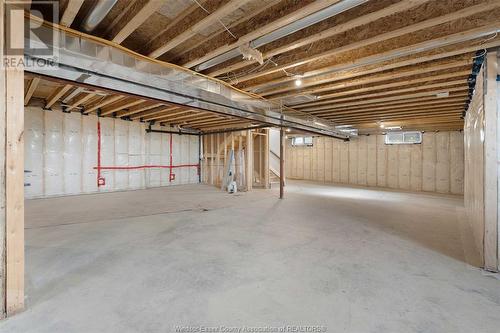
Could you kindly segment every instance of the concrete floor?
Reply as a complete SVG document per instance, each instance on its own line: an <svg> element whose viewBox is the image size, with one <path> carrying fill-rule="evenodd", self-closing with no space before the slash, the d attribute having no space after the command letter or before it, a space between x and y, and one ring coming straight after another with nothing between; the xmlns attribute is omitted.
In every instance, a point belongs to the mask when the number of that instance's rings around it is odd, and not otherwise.
<svg viewBox="0 0 500 333"><path fill-rule="evenodd" d="M176 326L249 326L318 325L330 332L500 332L500 280L466 264L476 260L469 232L463 218L462 197L402 193L299 182L291 182L287 187L285 200L278 200L275 190L228 195L211 187L199 185L27 201L26 211L27 311L0 323L0 332L173 332Z"/></svg>

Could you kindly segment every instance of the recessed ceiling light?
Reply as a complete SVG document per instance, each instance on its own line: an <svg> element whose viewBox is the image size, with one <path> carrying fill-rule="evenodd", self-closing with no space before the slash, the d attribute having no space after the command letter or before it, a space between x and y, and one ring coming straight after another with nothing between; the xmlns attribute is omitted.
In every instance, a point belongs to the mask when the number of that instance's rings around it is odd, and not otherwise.
<svg viewBox="0 0 500 333"><path fill-rule="evenodd" d="M302 80L300 79L296 79L295 82L295 86L299 87L300 86L302 85Z"/></svg>

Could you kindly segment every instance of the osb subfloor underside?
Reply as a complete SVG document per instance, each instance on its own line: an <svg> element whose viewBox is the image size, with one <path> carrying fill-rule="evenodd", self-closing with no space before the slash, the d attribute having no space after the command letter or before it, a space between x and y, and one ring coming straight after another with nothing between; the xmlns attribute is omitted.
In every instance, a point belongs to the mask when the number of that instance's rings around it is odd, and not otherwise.
<svg viewBox="0 0 500 333"><path fill-rule="evenodd" d="M496 332L500 326L500 281L467 264L473 257L470 253L470 234L464 226L462 197L397 192L297 182L287 185L285 201L277 199L276 190L229 195L211 187L199 185L27 201L26 261L27 311L0 324L0 332L172 332L176 326L244 326L323 325L331 332Z"/></svg>

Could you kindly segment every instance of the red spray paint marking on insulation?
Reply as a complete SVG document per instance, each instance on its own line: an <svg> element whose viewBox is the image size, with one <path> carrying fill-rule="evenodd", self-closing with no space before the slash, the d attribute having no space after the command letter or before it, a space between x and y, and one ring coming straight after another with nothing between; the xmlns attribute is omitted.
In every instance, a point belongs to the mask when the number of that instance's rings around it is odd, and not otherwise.
<svg viewBox="0 0 500 333"><path fill-rule="evenodd" d="M101 130L100 123L98 120L97 125L97 137L98 141L97 150L97 187L104 186L105 184L105 178L101 177Z"/></svg>
<svg viewBox="0 0 500 333"><path fill-rule="evenodd" d="M170 147L169 151L170 155L170 167L169 178L169 182L172 182L170 181L175 180L175 176L172 171L173 171L172 164L173 166L173 154L172 149L173 145L172 138L172 133L170 133L169 136L169 143Z"/></svg>
<svg viewBox="0 0 500 333"><path fill-rule="evenodd" d="M101 130L100 123L98 120L97 125L97 163L97 167L93 167L97 170L97 186L105 186L105 178L101 176L101 170L132 170L152 168L170 168L169 177L169 181L175 180L175 174L173 174L173 168L196 167L199 173L200 164L191 164L173 165L173 156L172 149L173 145L172 140L172 136L171 132L169 137L170 153L170 165L151 165L129 166L101 166Z"/></svg>

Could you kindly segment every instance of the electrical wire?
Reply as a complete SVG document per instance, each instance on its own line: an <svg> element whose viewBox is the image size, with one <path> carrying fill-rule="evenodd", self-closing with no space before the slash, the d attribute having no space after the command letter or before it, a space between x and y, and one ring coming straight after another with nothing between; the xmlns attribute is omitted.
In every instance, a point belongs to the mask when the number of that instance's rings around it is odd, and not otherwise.
<svg viewBox="0 0 500 333"><path fill-rule="evenodd" d="M486 43L491 40L496 39L494 38L498 37L498 33L496 30L495 33L493 35L482 40L477 44L482 45ZM482 57L487 53L487 50L485 49L481 49L482 53L478 55L473 56L472 59L474 59Z"/></svg>
<svg viewBox="0 0 500 333"><path fill-rule="evenodd" d="M237 40L238 39L229 29L222 21L220 18L217 18L218 21L224 28L233 38ZM212 13L205 8L196 0L191 0L194 2L203 10L208 14L210 15Z"/></svg>

